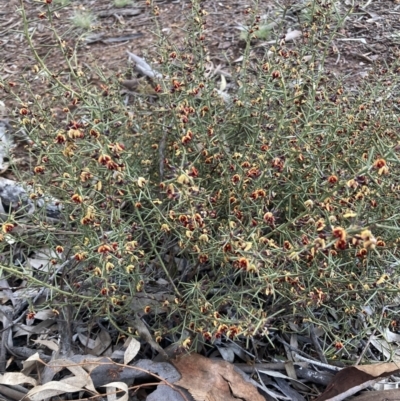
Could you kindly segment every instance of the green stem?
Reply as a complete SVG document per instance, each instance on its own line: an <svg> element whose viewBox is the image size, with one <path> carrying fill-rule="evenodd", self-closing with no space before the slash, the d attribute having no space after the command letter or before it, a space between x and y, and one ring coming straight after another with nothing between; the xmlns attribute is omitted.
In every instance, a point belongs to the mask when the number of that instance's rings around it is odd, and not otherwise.
<svg viewBox="0 0 400 401"><path fill-rule="evenodd" d="M176 294L180 297L182 297L178 289L174 283L170 274L164 263L164 262L153 241L152 237L148 231L140 213L138 209L136 209L136 214L142 226L151 245L152 249L152 250L155 254L158 260L168 279L173 287Z"/></svg>
<svg viewBox="0 0 400 401"><path fill-rule="evenodd" d="M34 277L30 276L29 278L29 282L37 284L42 287L45 287L59 294L61 294L70 298L71 296L75 296L82 299L92 301L93 297L76 294L72 294L71 292L64 291L57 287L42 281ZM26 279L26 274L16 269L4 265L0 265L0 271L4 270L15 275L16 276L21 278L22 279Z"/></svg>

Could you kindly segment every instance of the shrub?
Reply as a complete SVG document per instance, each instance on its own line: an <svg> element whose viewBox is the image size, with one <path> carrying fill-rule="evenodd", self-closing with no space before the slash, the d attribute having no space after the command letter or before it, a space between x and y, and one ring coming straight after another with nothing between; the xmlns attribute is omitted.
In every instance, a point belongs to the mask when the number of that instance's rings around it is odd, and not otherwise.
<svg viewBox="0 0 400 401"><path fill-rule="evenodd" d="M399 120L394 111L399 100L392 90L398 83L398 57L389 67L381 60L356 90L330 73L325 61L332 51L330 45L344 19L328 1L314 1L300 17L301 38L285 43L282 23L271 32L277 39L264 56L254 61L250 54L260 18L256 7L248 10L248 34L240 66L231 66L227 89L226 78L208 73L210 58L204 24L208 14L197 1L192 1L192 14L183 48L179 48L162 36L152 65L162 73L161 79L147 80L155 95L139 94L126 106L120 96L118 79L105 79L100 88L88 86L88 71L71 69L68 79L56 78L39 58L40 69L46 73L54 104L63 113L61 120L50 112L45 99L32 93L30 106L20 108L20 121L33 143L29 150L35 165L27 176L32 200L50 194L62 204L64 218L57 223L44 222L42 214L26 216L37 226L36 241L54 251L56 256L46 272L7 264L2 269L12 275L26 278L30 286L45 285L51 288L50 306L74 305L76 313L86 312L92 316L106 317L123 331L135 311L144 314L158 339L187 329L193 338L207 341L222 337L254 337L267 335L273 326L286 331L295 325L300 332L311 322L323 327L332 344L326 353L333 354L338 341L351 351L370 328L397 324L397 314L387 306L396 301L399 287L397 202L399 198L398 130ZM19 224L13 213L3 227L19 244L30 240L24 233L14 234L10 224ZM2 241L3 252L11 252L8 242Z"/></svg>
<svg viewBox="0 0 400 401"><path fill-rule="evenodd" d="M122 7L129 6L133 5L133 1L131 0L114 0L114 6L117 7Z"/></svg>
<svg viewBox="0 0 400 401"><path fill-rule="evenodd" d="M94 15L87 11L83 10L76 10L72 18L72 22L75 27L85 30L89 30L92 29L93 25L94 25L95 19Z"/></svg>

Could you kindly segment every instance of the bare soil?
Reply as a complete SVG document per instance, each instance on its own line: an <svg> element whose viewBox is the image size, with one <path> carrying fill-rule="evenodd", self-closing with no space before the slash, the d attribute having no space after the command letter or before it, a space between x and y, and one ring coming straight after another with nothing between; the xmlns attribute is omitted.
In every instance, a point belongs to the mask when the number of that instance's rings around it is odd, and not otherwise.
<svg viewBox="0 0 400 401"><path fill-rule="evenodd" d="M123 75L130 66L126 51L130 51L140 56L155 54L157 40L152 9L144 0L138 0L123 8L116 8L110 0L93 0L71 1L65 8L59 5L61 0L52 2L51 7L57 10L52 19L48 20L44 1L24 0L23 4L29 23L28 30L38 53L52 72L59 75L66 73L65 64L53 31L59 33L64 51L77 53L72 59L73 66L94 72L92 79L94 83L98 78L95 72L99 68L106 77ZM337 38L329 44L331 52L326 64L330 70L340 75L351 85L364 78L375 62L389 62L400 41L400 5L398 1L386 0L374 0L357 3L347 18ZM20 10L22 0L9 0L0 3L0 78L7 83L1 99L6 103L11 114L21 106L8 93L7 84L20 86L16 90L23 102L31 98L33 94L45 96L46 88L35 72L36 61L23 34L24 28ZM240 45L240 26L246 24L246 11L252 3L242 0L204 0L201 5L208 13L205 39L214 65L226 66L239 58L243 50ZM159 10L158 23L170 42L178 46L182 42L191 8L191 2L187 0L164 0L153 3ZM260 0L259 7L260 15L267 16L270 21L286 7L291 11L285 13L285 28L289 31L295 29L298 23L296 11L303 2L288 0ZM74 25L74 14L88 11L95 17L92 30L88 32ZM252 57L261 58L271 45L268 41L259 40L255 45ZM337 2L337 9L342 15L351 9L351 0Z"/></svg>

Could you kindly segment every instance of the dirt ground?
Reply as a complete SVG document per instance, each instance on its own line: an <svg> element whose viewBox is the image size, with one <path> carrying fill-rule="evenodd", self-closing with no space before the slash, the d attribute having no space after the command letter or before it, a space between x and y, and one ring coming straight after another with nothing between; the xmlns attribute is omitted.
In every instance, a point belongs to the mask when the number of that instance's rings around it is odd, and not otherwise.
<svg viewBox="0 0 400 401"><path fill-rule="evenodd" d="M129 6L118 8L110 0L73 0L65 7L61 7L62 0L54 0L51 7L57 10L52 21L47 20L45 1L23 0L29 22L28 29L38 53L53 73L62 74L65 63L58 49L52 30L57 31L65 47L76 50L75 65L93 72L93 80L96 80L94 70L99 67L106 76L125 72L130 67L126 50L141 56L154 53L156 40L151 9L144 0L136 0ZM400 2L391 0L355 1L346 0L334 3L338 11L343 14L349 11L354 3L353 11L348 17L337 38L331 44L331 54L327 61L329 69L342 75L350 85L366 76L368 70L377 61L390 63L390 56L400 43ZM44 95L46 89L34 71L36 62L23 34L24 25L20 13L21 0L1 1L0 9L0 77L6 84L1 100L5 102L11 114L21 107L7 93L7 84L20 86L17 90L22 102L27 100L33 95L26 90L28 83L33 93ZM242 0L204 0L201 5L208 13L206 31L206 41L213 63L223 67L239 58L243 50L240 44L240 26L246 23L245 10L253 3ZM185 33L185 26L191 7L190 0L164 0L154 2L159 11L158 21L163 32L169 37L170 41L178 46ZM296 29L298 9L302 7L302 1L282 0L260 0L259 5L260 15L271 22L288 6L284 22L287 32ZM74 26L74 14L87 11L94 17L90 33ZM252 53L253 58L261 58L271 45L269 41L258 40Z"/></svg>

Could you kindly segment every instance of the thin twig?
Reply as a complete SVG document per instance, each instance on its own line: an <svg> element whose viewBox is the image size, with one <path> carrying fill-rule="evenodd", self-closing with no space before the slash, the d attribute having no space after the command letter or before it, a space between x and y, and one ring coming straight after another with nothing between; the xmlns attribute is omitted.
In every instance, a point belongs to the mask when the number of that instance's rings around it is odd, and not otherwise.
<svg viewBox="0 0 400 401"><path fill-rule="evenodd" d="M342 370L343 369L332 365L326 364L316 361L309 359L297 354L295 357L297 357L296 358L309 363L313 365L317 366L331 370L338 371Z"/></svg>

